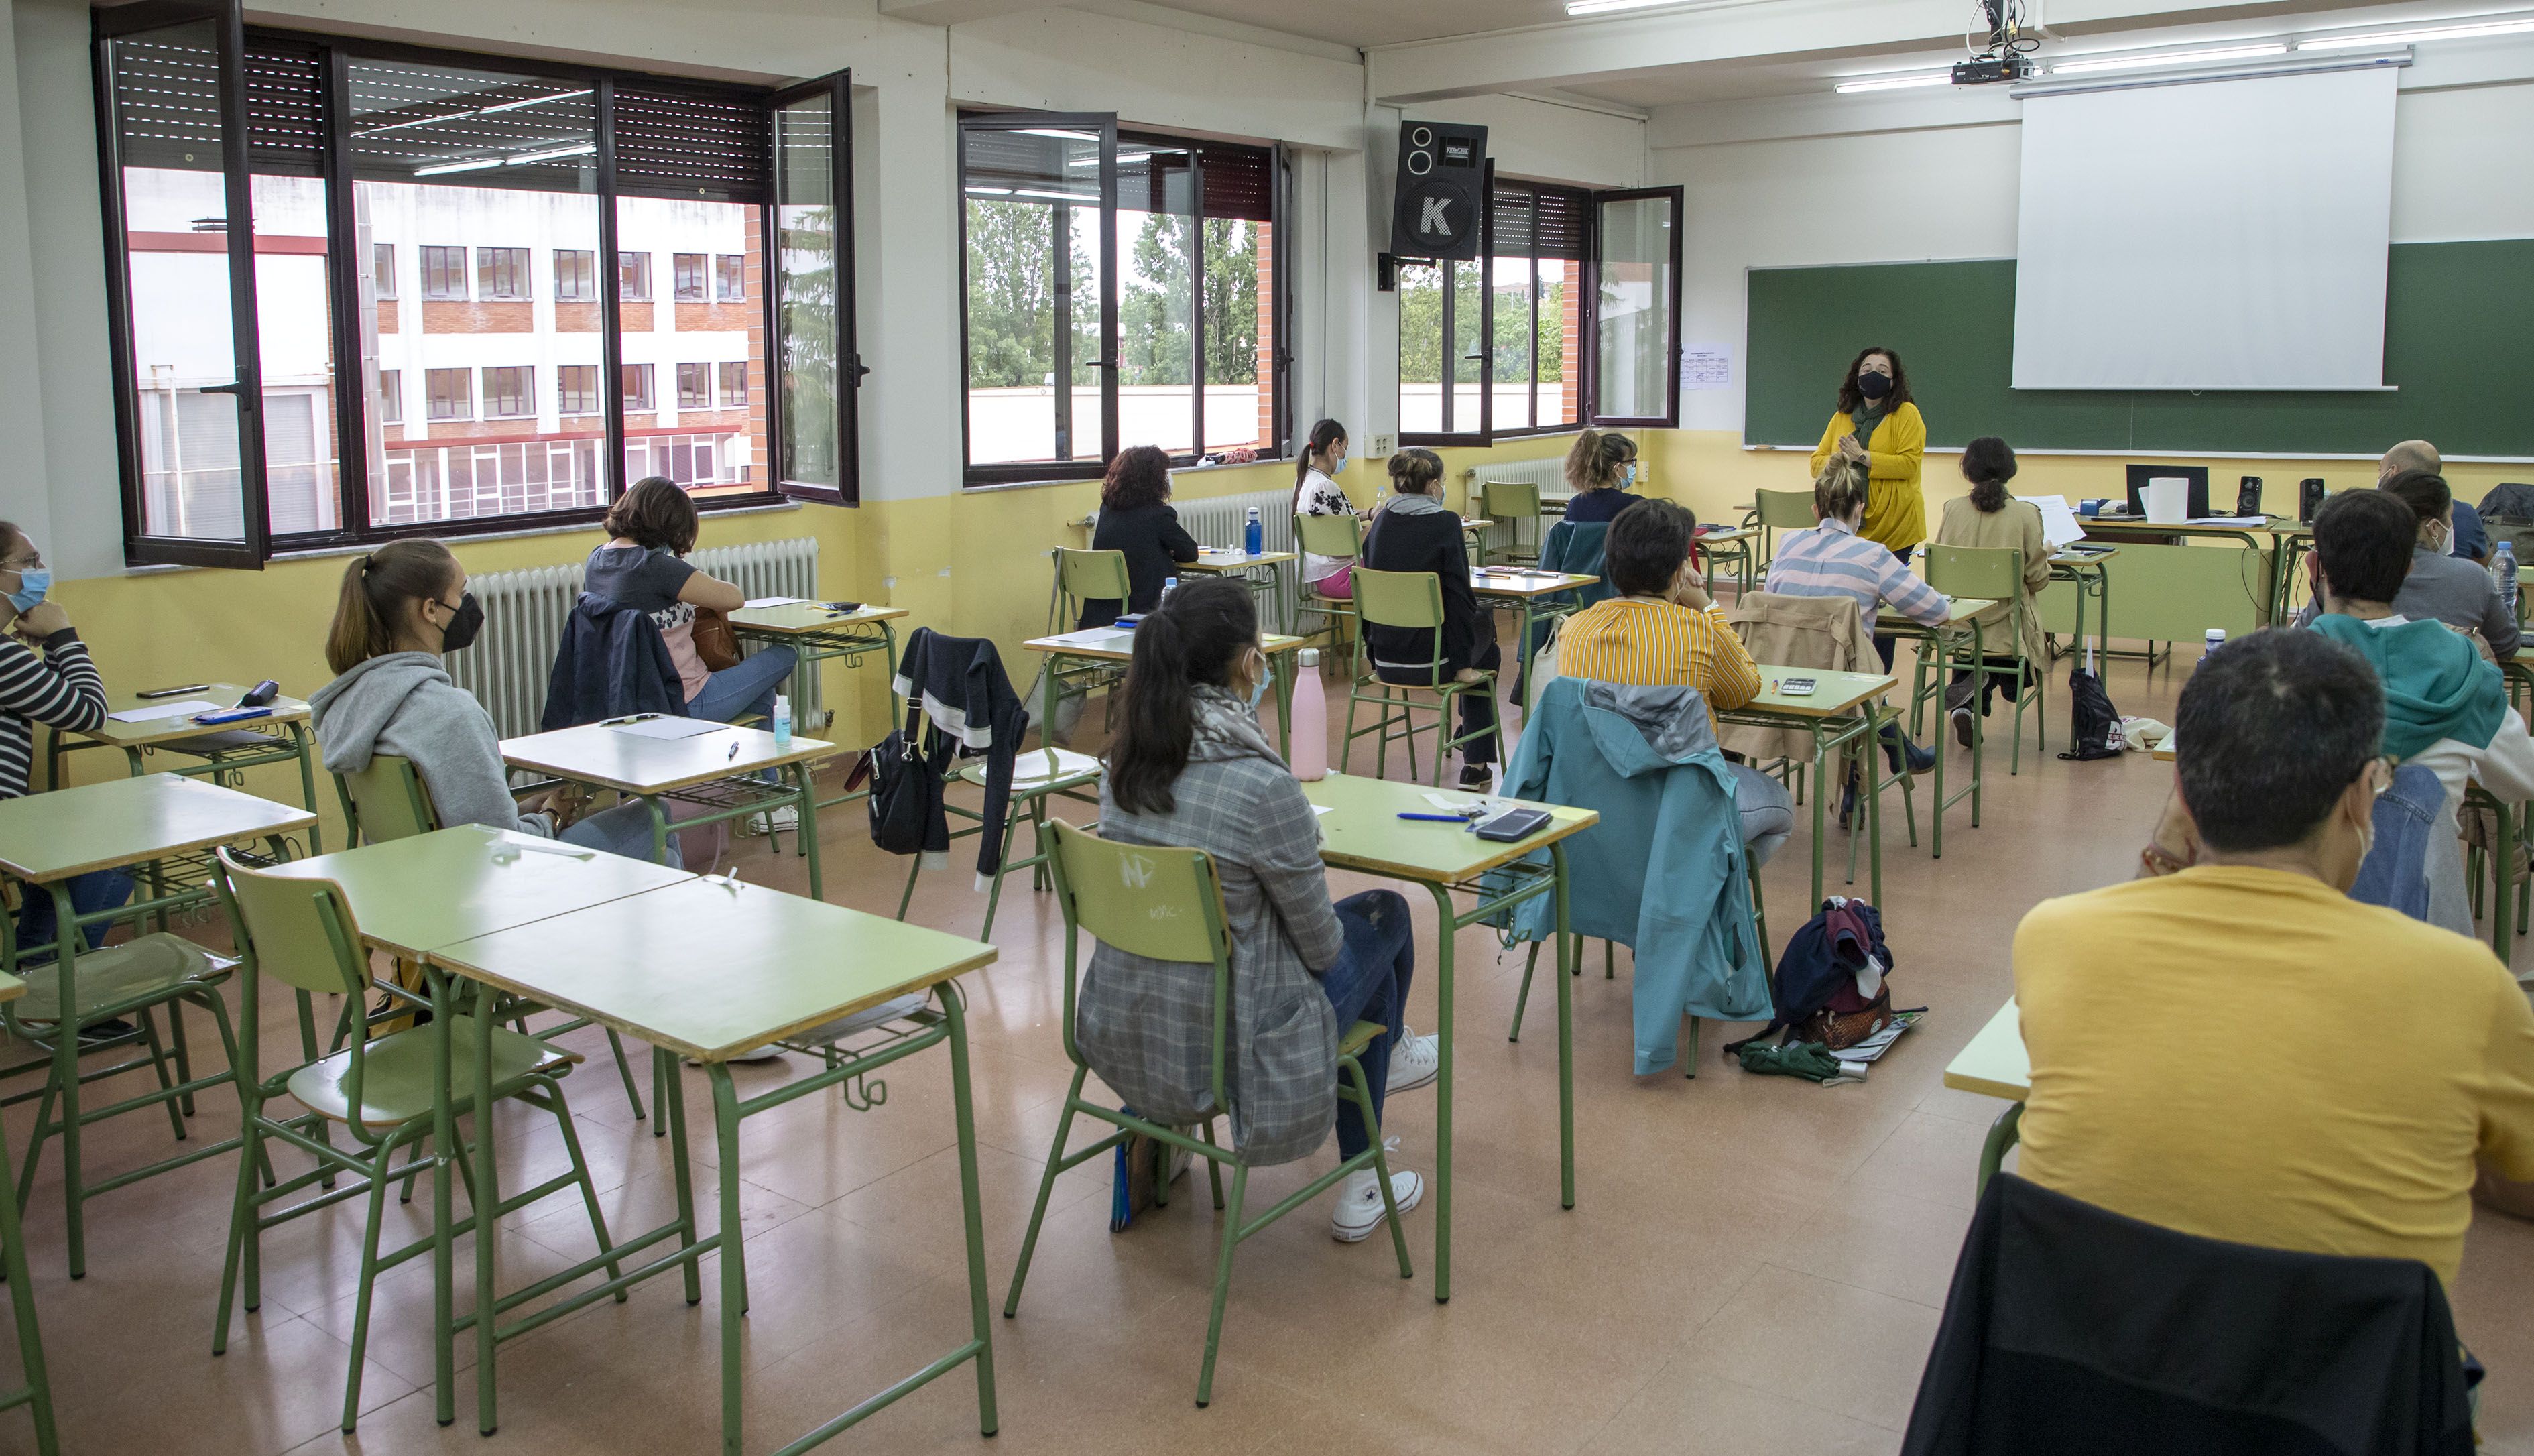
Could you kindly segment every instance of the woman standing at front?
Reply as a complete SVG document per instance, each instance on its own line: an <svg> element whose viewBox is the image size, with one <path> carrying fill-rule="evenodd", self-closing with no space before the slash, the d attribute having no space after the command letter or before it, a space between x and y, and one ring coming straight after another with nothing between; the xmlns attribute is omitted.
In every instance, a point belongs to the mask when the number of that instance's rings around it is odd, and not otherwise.
<svg viewBox="0 0 2534 1456"><path fill-rule="evenodd" d="M1876 345L1863 350L1849 365L1840 390L1837 409L1811 458L1810 471L1816 481L1834 454L1868 462L1869 495L1860 536L1884 546L1904 560L1925 537L1925 515L1921 491L1921 467L1927 433L1897 353Z"/></svg>

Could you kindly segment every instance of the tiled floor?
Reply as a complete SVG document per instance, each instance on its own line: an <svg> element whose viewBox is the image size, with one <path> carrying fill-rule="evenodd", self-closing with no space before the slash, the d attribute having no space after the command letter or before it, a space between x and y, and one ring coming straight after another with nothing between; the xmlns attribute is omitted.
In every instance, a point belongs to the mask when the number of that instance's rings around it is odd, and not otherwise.
<svg viewBox="0 0 2534 1456"><path fill-rule="evenodd" d="M1060 1181L1019 1319L995 1321L1002 1433L980 1440L972 1378L957 1372L880 1414L831 1448L879 1452L1231 1452L1345 1448L1404 1453L1880 1453L1897 1449L1971 1202L1972 1169L1995 1102L1943 1088L1940 1069L2008 993L2011 929L2034 899L2125 878L2170 775L2147 758L2067 764L2027 747L2020 777L1995 762L1980 829L1958 808L1941 864L1888 820L1886 916L1900 997L1932 1012L1861 1084L1831 1089L1739 1072L1710 1029L1696 1078L1628 1075L1629 982L1589 971L1577 990L1579 1200L1557 1208L1554 1035L1538 1007L1525 1043L1502 1040L1521 967L1474 931L1461 938L1456 1298L1431 1301L1431 1206L1408 1216L1418 1279L1398 1280L1385 1242L1335 1244L1320 1207L1298 1211L1240 1249L1212 1409L1192 1407L1218 1224L1200 1195L1111 1236L1105 1169L1088 1165ZM471 1343L459 1351L457 1426L433 1421L428 1262L410 1262L380 1282L358 1435L335 1430L357 1268L357 1204L309 1218L268 1240L265 1302L216 1360L209 1349L233 1165L221 1159L101 1197L90 1207L90 1277L65 1279L56 1157L38 1180L30 1221L36 1291L69 1452L703 1452L717 1441L716 1293L689 1308L673 1279L561 1321L504 1349L501 1430L488 1442L474 1432ZM934 1054L891 1070L885 1106L858 1114L824 1093L752 1121L745 1129L743 1204L754 1304L748 1322L749 1450L766 1451L964 1339L966 1308L946 1058ZM1000 963L968 979L990 1272L1001 1299L1068 1075L1057 1039L1057 917L1016 880L997 924ZM2484 1416L2490 1450L2534 1450L2534 1229L2481 1214L2454 1302L2463 1336L2494 1369ZM673 1206L666 1147L631 1117L599 1039L580 1038L597 1059L568 1084L612 1227L648 1227ZM904 865L870 848L857 813L834 813L823 833L830 896L882 914L894 908ZM502 1221L505 1278L523 1283L589 1250L577 1206L559 1197ZM510 1183L561 1167L562 1147L544 1116L514 1109L503 1121ZM164 1120L131 1116L91 1133L90 1168L108 1172L167 1150ZM921 883L916 919L972 934L984 907L961 864ZM1766 877L1780 938L1798 922L1807 889L1808 819ZM1406 1163L1431 1169L1433 1096L1411 1091L1391 1105ZM2169 718L2172 682L2124 660L2109 675L2122 708ZM797 889L799 861L742 842L744 877ZM1280 1197L1332 1154L1259 1176L1252 1197ZM235 1104L211 1095L193 1123L198 1137L224 1134ZM0 1414L0 1453L32 1449L24 1416ZM713 1224L709 1145L698 1147L699 1207ZM296 1035L276 1017L264 1030L270 1057L287 1056ZM1432 985L1419 982L1414 1022L1431 1029ZM688 1076L692 1117L706 1127L700 1078ZM774 1066L744 1069L744 1088L785 1076ZM427 1197L393 1220L411 1238ZM8 1124L23 1153L28 1108Z"/></svg>

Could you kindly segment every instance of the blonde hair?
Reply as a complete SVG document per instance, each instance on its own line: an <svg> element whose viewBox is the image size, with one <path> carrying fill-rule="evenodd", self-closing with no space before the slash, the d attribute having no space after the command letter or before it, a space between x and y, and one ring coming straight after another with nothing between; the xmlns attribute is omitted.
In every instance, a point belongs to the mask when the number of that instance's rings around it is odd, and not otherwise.
<svg viewBox="0 0 2534 1456"><path fill-rule="evenodd" d="M1844 519L1863 506L1868 499L1870 478L1869 462L1835 453L1814 482L1814 501L1817 514L1824 519Z"/></svg>
<svg viewBox="0 0 2534 1456"><path fill-rule="evenodd" d="M1568 485L1577 492L1618 487L1621 468L1638 456L1637 445L1626 436L1587 428L1579 434L1564 463L1563 474Z"/></svg>

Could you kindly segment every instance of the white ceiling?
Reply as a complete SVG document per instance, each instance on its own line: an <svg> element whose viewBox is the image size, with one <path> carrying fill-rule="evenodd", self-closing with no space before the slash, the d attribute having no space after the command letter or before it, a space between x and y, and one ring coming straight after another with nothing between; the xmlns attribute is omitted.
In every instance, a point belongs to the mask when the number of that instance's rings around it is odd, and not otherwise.
<svg viewBox="0 0 2534 1456"><path fill-rule="evenodd" d="M1275 0L1267 5L1255 0L1160 0L1164 7L1365 49L1404 42L1477 34L1565 22L1563 0Z"/></svg>

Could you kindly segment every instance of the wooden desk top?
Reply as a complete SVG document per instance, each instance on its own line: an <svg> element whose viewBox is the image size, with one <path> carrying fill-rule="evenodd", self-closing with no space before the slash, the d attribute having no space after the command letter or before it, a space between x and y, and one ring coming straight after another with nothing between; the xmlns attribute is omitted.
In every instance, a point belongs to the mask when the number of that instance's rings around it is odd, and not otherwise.
<svg viewBox="0 0 2534 1456"><path fill-rule="evenodd" d="M0 801L0 868L28 881L43 882L313 826L317 820L311 813L188 777L156 772Z"/></svg>
<svg viewBox="0 0 2534 1456"><path fill-rule="evenodd" d="M1025 649L1072 657L1123 662L1131 659L1132 630L1088 629L1084 632L1029 639L1023 644ZM1271 655L1297 650L1305 643L1302 637L1267 634L1262 637L1262 650ZM1086 633L1101 635L1095 639L1076 641L1069 638L1084 637Z"/></svg>
<svg viewBox="0 0 2534 1456"><path fill-rule="evenodd" d="M1719 715L1727 718L1743 713L1809 719L1818 719L1843 715L1862 703L1897 688L1897 677L1878 673L1850 673L1759 664L1763 691L1744 706ZM1817 685L1814 694L1789 698L1779 690L1786 678L1813 678Z"/></svg>
<svg viewBox="0 0 2534 1456"><path fill-rule="evenodd" d="M1263 552L1255 556L1233 552L1202 551L1197 562L1177 564L1180 571L1206 575L1216 575L1271 566L1297 560L1297 554L1291 552Z"/></svg>
<svg viewBox="0 0 2534 1456"><path fill-rule="evenodd" d="M689 874L652 863L529 835L469 824L291 862L274 871L283 878L332 880L338 885L365 941L410 958L445 945L694 879Z"/></svg>
<svg viewBox="0 0 2534 1456"><path fill-rule="evenodd" d="M687 738L659 739L620 731L610 721L505 740L500 744L506 761L515 767L630 793L659 793L754 772L760 768L827 758L837 752L833 744L795 736L788 749L779 749L773 734L755 729L723 725Z"/></svg>
<svg viewBox="0 0 2534 1456"><path fill-rule="evenodd" d="M1942 1080L1946 1086L2014 1101L2022 1101L2029 1092L2029 1065L2027 1052L2021 1036L2019 1006L2011 997L1945 1069Z"/></svg>
<svg viewBox="0 0 2534 1456"><path fill-rule="evenodd" d="M1534 571L1530 572L1502 569L1482 569L1472 572L1472 587L1475 594L1513 598L1538 597L1599 582L1600 578L1593 576Z"/></svg>
<svg viewBox="0 0 2534 1456"><path fill-rule="evenodd" d="M998 955L994 945L737 880L689 878L678 883L441 947L428 953L434 964L703 1062L723 1062L793 1034L990 964Z"/></svg>
<svg viewBox="0 0 2534 1456"><path fill-rule="evenodd" d="M1331 811L1319 816L1323 862L1333 867L1431 883L1456 883L1516 860L1599 821L1596 812L1546 804L1529 804L1551 813L1553 822L1526 840L1502 843L1478 838L1461 823L1399 819L1398 813L1442 813L1425 795L1436 792L1457 803L1473 802L1482 796L1408 783L1335 773L1302 786L1309 801Z"/></svg>
<svg viewBox="0 0 2534 1456"><path fill-rule="evenodd" d="M129 723L108 718L94 730L79 730L82 737L117 747L138 748L237 729L252 730L271 725L310 719L311 708L304 700L276 696L267 715L228 724L203 725L191 715ZM209 700L223 708L234 707L249 688L220 682L172 698L146 700L128 693L108 695L108 714L190 700Z"/></svg>
<svg viewBox="0 0 2534 1456"><path fill-rule="evenodd" d="M852 613L834 613L818 602L804 602L757 608L744 608L727 614L734 630L782 635L806 635L904 618L910 614L904 609L867 604Z"/></svg>

